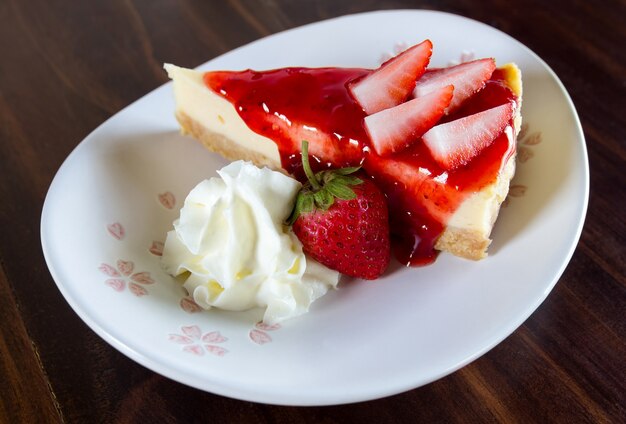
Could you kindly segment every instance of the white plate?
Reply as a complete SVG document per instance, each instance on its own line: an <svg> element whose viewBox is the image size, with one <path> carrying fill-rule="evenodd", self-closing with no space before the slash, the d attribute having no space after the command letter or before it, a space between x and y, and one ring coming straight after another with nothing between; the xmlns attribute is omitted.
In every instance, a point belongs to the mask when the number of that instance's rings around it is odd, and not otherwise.
<svg viewBox="0 0 626 424"><path fill-rule="evenodd" d="M588 200L588 164L583 134L574 107L562 84L544 62L519 42L489 26L458 16L435 12L402 10L353 15L304 26L259 40L206 63L201 69L272 68L286 66L377 66L381 57L399 43L415 43L429 37L434 43L433 65L443 65L462 56L495 57L500 64L516 61L525 75L523 115L528 128L520 146L520 160L509 203L501 212L488 259L475 263L443 254L433 266L409 269L398 267L377 282L353 281L319 300L306 316L286 322L280 329L254 328L261 313L193 312L193 305L182 300L185 292L159 268L158 247L150 249L154 241L162 241L189 189L227 163L192 140L178 135L171 84L166 84L118 113L87 137L64 162L51 186L42 212L41 235L46 260L58 287L78 315L100 336L130 358L163 375L196 388L236 398L268 403L299 405L339 404L378 398L418 387L448 374L479 357L514 331L543 301L561 275L574 250L582 228Z"/></svg>

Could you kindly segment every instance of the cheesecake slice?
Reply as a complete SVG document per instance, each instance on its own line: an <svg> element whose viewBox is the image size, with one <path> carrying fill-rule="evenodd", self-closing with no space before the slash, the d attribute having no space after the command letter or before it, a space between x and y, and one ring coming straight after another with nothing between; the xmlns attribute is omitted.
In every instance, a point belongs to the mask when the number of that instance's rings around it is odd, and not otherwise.
<svg viewBox="0 0 626 424"><path fill-rule="evenodd" d="M486 256L492 229L514 173L516 136L521 124L520 110L522 97L521 73L515 64L508 64L495 69L481 89L459 105L457 99L454 110L447 110L437 125L468 120L486 110L505 104L512 104L512 113L505 126L489 144L459 166L446 170L419 137L401 151L380 156L374 149L364 119L368 115L351 94L351 85L368 77L374 71L357 68L289 68L260 72L248 70L239 72L223 71L201 72L166 64L165 68L173 82L176 105L176 116L182 132L198 140L207 148L232 160L242 159L299 176L299 147L303 138L309 141L309 152L319 170L328 167L361 166L387 196L395 254L404 264L419 265L432 262L440 250L469 259L480 259ZM422 78L426 79L441 71L428 69Z"/></svg>

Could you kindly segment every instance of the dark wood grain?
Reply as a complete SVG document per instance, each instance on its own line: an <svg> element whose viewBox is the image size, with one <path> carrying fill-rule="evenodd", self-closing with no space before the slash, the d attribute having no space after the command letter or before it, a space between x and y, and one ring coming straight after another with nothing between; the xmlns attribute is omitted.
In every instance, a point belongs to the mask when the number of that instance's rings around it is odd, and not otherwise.
<svg viewBox="0 0 626 424"><path fill-rule="evenodd" d="M3 383L0 387L0 422L15 422L19 421L42 422L56 422L61 419L61 409L55 398L46 375L39 359L38 353L30 338L21 318L9 285L4 274L0 269L0 320L3 324L0 328L0 373Z"/></svg>
<svg viewBox="0 0 626 424"><path fill-rule="evenodd" d="M0 76L0 223L4 231L0 241L0 422L267 422L339 423L348 422L626 422L626 176L626 24L626 3L622 0L598 2L557 0L552 2L507 0L341 1L284 0L244 1L156 0L30 1L6 0L0 3ZM381 400L341 406L306 408L270 406L229 399L190 388L157 375L123 356L87 328L62 298L46 268L40 247L39 224L43 199L54 174L71 150L90 132L117 111L167 81L160 65L165 61L193 67L234 48L267 35L326 18L382 8L423 8L452 12L476 19L505 31L537 52L559 75L577 107L586 134L591 170L591 195L587 219L579 245L565 273L546 301L513 335L474 363L430 385Z"/></svg>

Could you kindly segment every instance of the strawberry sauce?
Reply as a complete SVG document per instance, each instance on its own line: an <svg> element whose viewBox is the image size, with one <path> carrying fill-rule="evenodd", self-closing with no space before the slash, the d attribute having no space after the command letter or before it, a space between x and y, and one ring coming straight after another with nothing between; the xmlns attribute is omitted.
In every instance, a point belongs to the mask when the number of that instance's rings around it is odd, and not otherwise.
<svg viewBox="0 0 626 424"><path fill-rule="evenodd" d="M326 167L358 166L362 162L365 148L370 143L362 124L365 113L345 88L349 82L368 73L367 69L331 68L308 69L304 68L286 68L277 70L260 72L249 70L238 72L209 72L204 75L205 84L234 104L240 116L253 131L274 140L278 146L283 168L297 176L302 176L300 154L301 140L309 141L310 154L316 159L310 164L314 170Z"/></svg>
<svg viewBox="0 0 626 424"><path fill-rule="evenodd" d="M447 173L435 163L425 145L419 141L407 149L387 157L380 157L370 147L370 141L363 126L364 112L348 92L347 84L371 72L365 69L351 68L285 68L277 70L259 72L250 70L238 72L221 71L204 73L204 81L207 86L230 101L251 130L275 141L281 156L283 168L297 177L302 177L299 153L302 139L308 140L313 167L317 169L361 165L368 174L387 196L394 252L397 258L406 265L423 265L433 262L438 254L434 247L449 219L459 206L469 195L494 182L502 166L515 150L504 133L468 165ZM515 100L515 96L503 81L503 77L496 71L483 89L454 113L441 121L449 121L473 114Z"/></svg>

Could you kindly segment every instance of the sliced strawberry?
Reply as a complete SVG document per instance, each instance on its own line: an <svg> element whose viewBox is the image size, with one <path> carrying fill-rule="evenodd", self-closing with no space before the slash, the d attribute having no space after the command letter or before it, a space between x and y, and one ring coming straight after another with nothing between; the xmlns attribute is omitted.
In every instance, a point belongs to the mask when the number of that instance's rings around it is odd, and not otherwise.
<svg viewBox="0 0 626 424"><path fill-rule="evenodd" d="M410 216L429 216L440 222L446 222L458 205L458 191L453 187L441 181L424 169L416 168L410 157L402 156L379 157L365 162L365 171L376 176L376 181L387 196L389 205L394 205L389 210L392 226L395 219L404 222L402 217L408 211ZM421 146L413 146L419 152ZM406 230L400 226L395 229Z"/></svg>
<svg viewBox="0 0 626 424"><path fill-rule="evenodd" d="M379 155L384 156L404 149L419 139L422 135L436 124L443 115L453 97L454 87L450 85L436 90L426 95L365 117L365 128L370 138L373 148Z"/></svg>
<svg viewBox="0 0 626 424"><path fill-rule="evenodd" d="M365 77L349 85L350 92L367 114L372 114L384 109L395 106L406 100L415 86L416 80L422 76L429 62L432 51L432 43L428 39L384 63L377 69Z"/></svg>
<svg viewBox="0 0 626 424"><path fill-rule="evenodd" d="M486 147L490 145L509 123L512 117L514 107L512 103L507 103L497 107L459 119L435 126L423 135L422 139L430 151L435 161L443 168L447 170L452 170L460 166L466 165Z"/></svg>
<svg viewBox="0 0 626 424"><path fill-rule="evenodd" d="M418 98L447 85L455 85L454 96L446 112L449 113L455 109L462 103L485 86L485 83L491 76L496 67L494 59L487 58L469 62L446 68L431 70L427 71L417 82L413 92L413 96Z"/></svg>

